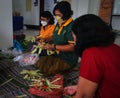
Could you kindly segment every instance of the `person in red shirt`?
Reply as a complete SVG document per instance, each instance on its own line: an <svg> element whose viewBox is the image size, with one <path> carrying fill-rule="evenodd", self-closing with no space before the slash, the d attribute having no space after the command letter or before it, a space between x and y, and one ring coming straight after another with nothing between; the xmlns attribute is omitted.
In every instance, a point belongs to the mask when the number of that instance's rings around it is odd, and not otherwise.
<svg viewBox="0 0 120 98"><path fill-rule="evenodd" d="M74 34L76 42L75 46L75 50L76 52L81 58L80 73L77 85L72 85L64 88L64 94L67 95L75 95L71 98L120 98L120 53L120 46L114 44L115 37L115 33L113 33L107 24L99 17L95 15L91 14L87 14L80 17L75 20L72 26L73 36Z"/></svg>

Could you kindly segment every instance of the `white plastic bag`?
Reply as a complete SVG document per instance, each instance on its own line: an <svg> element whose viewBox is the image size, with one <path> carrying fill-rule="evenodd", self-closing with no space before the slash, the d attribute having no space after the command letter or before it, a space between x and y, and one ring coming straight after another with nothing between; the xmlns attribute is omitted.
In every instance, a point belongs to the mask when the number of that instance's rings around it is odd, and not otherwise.
<svg viewBox="0 0 120 98"><path fill-rule="evenodd" d="M14 61L18 61L20 66L23 66L34 65L38 59L39 58L38 54L34 54L28 53L27 54L23 54L18 56L13 59Z"/></svg>
<svg viewBox="0 0 120 98"><path fill-rule="evenodd" d="M5 49L1 51L2 54L15 57L21 55L22 54L22 50L18 50L15 48L13 49Z"/></svg>

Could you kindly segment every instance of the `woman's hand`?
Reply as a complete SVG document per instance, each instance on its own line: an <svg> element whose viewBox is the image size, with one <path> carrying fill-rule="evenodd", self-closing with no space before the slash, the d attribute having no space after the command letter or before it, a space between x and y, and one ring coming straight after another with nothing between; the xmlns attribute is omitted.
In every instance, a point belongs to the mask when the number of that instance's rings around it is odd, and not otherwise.
<svg viewBox="0 0 120 98"><path fill-rule="evenodd" d="M74 44L69 44L65 45L56 45L56 50L61 51L67 52L70 51L74 51ZM43 46L42 44L42 49L53 50L54 48L54 44L44 44Z"/></svg>
<svg viewBox="0 0 120 98"><path fill-rule="evenodd" d="M45 40L41 38L39 41L41 44L46 42L45 41Z"/></svg>
<svg viewBox="0 0 120 98"><path fill-rule="evenodd" d="M42 49L53 50L54 46L53 44L43 44L42 47Z"/></svg>
<svg viewBox="0 0 120 98"><path fill-rule="evenodd" d="M64 95L74 95L76 93L77 87L76 85L72 86L68 86L64 88Z"/></svg>

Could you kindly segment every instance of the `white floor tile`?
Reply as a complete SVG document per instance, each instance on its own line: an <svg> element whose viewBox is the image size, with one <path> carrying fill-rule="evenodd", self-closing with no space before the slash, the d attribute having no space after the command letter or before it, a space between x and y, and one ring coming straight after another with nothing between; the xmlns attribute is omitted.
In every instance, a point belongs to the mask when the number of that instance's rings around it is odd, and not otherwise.
<svg viewBox="0 0 120 98"><path fill-rule="evenodd" d="M34 36L39 34L39 30L29 29L23 31L26 36Z"/></svg>

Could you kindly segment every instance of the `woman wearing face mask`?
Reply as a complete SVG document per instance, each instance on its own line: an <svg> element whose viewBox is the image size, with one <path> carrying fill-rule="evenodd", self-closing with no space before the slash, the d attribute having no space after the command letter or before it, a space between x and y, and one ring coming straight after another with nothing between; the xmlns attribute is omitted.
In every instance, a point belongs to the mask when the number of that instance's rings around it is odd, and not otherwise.
<svg viewBox="0 0 120 98"><path fill-rule="evenodd" d="M54 22L54 18L52 14L50 14L52 13L48 11L44 11L41 15L40 19L41 21L41 26L42 24L39 34L40 35L34 36L34 39L38 42L31 42L31 40L28 44L27 50L30 51L31 51L31 50L33 47L33 45L37 45L38 43L47 42L47 43L52 41L53 31L55 27Z"/></svg>
<svg viewBox="0 0 120 98"><path fill-rule="evenodd" d="M42 41L48 42L52 39L54 27L55 27L54 23L54 19L52 14L48 11L44 11L41 15L40 19L41 21L41 26L42 24L41 29L39 34L40 35L36 37L41 39L39 40Z"/></svg>
<svg viewBox="0 0 120 98"><path fill-rule="evenodd" d="M70 4L66 1L62 1L58 3L54 8L53 12L56 18L57 22L57 23L54 30L53 35L53 44L51 44L43 45L42 48L44 49L58 51L55 54L48 56L41 57L36 64L36 65L40 70L42 73L49 74L54 74L62 72L69 70L77 65L78 57L73 51L74 51L74 46L75 42L72 34L71 27L73 20L71 16L72 16L73 12L71 9L71 8Z"/></svg>

